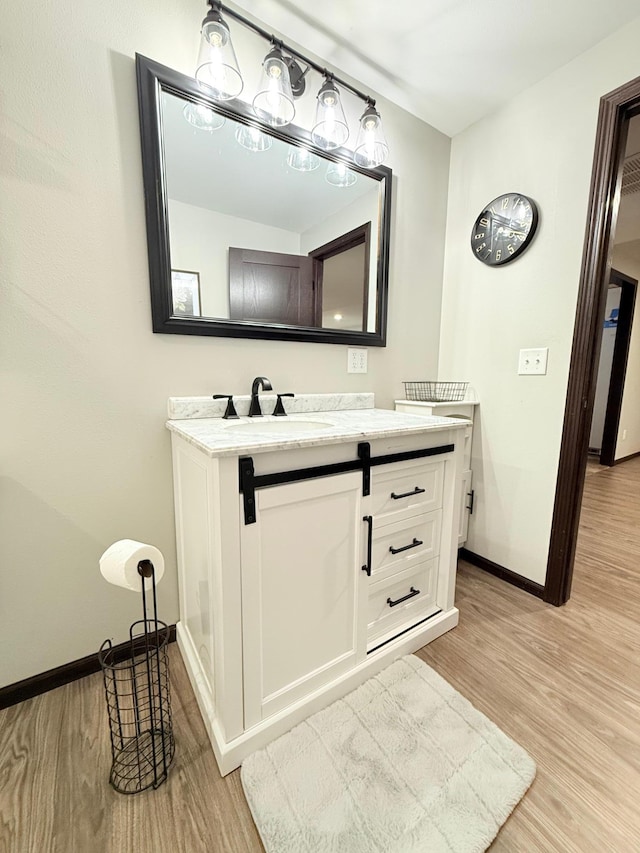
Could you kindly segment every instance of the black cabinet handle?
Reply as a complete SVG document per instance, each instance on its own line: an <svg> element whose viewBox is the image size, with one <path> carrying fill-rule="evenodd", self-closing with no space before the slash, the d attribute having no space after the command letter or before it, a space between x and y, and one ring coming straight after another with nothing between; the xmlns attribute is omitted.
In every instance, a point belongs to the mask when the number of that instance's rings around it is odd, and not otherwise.
<svg viewBox="0 0 640 853"><path fill-rule="evenodd" d="M373 516L364 516L362 520L368 524L367 551L367 560L366 564L362 566L362 570L366 572L369 577L371 576L372 548L373 520Z"/></svg>
<svg viewBox="0 0 640 853"><path fill-rule="evenodd" d="M468 496L470 500L468 505L467 505L466 509L468 509L470 514L473 514L474 502L474 497L475 493L474 490L472 490L466 494Z"/></svg>
<svg viewBox="0 0 640 853"><path fill-rule="evenodd" d="M419 546L425 543L421 540L419 540L414 537L412 543L406 545L399 548L395 548L392 546L389 547L389 552L394 555L399 553Z"/></svg>
<svg viewBox="0 0 640 853"><path fill-rule="evenodd" d="M393 607L404 602L413 597L420 594L420 590L416 590L412 585L408 594L394 601L389 597L387 599L387 603L389 607Z"/></svg>
<svg viewBox="0 0 640 853"><path fill-rule="evenodd" d="M416 486L413 491L405 493L399 494L392 492L390 498L396 500L420 494L425 492L426 490L422 488Z"/></svg>

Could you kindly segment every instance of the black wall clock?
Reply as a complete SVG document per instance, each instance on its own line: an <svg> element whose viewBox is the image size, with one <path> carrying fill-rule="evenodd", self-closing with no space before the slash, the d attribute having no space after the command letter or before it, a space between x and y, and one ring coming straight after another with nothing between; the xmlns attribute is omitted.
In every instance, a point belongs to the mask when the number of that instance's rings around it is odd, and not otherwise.
<svg viewBox="0 0 640 853"><path fill-rule="evenodd" d="M535 234L538 222L538 210L533 200L519 193L512 192L500 196L487 204L475 221L471 235L471 247L475 256L484 263L491 266L501 266L514 260L521 255L530 244Z"/></svg>

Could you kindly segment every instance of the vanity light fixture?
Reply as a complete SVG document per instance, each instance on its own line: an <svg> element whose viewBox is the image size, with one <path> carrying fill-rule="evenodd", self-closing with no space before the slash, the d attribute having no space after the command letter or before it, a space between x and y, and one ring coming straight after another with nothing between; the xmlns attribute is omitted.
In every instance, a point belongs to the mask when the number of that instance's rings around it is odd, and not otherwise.
<svg viewBox="0 0 640 853"><path fill-rule="evenodd" d="M210 10L202 22L200 47L195 77L202 84L206 85L211 91L215 99L224 101L237 97L243 89L243 81L239 68L229 29L220 12L221 5L210 0Z"/></svg>
<svg viewBox="0 0 640 853"><path fill-rule="evenodd" d="M204 105L190 102L185 105L183 111L183 115L189 123L199 130L205 131L210 133L221 128L225 123L225 118Z"/></svg>
<svg viewBox="0 0 640 853"><path fill-rule="evenodd" d="M317 95L316 115L315 122L312 132L312 138L316 145L325 150L331 150L341 147L348 140L349 130L339 92L332 78L329 74L325 79Z"/></svg>
<svg viewBox="0 0 640 853"><path fill-rule="evenodd" d="M320 166L320 158L314 153L303 147L292 147L289 152L287 158L287 164L293 169L300 172L308 172L313 171Z"/></svg>
<svg viewBox="0 0 640 853"><path fill-rule="evenodd" d="M207 0L210 10L203 21L201 42L195 78L209 89L215 99L224 101L237 97L243 89L243 81L237 61L228 26L222 17L222 12L269 42L271 47L263 62L259 89L253 100L253 109L259 118L275 127L282 127L291 122L295 115L294 99L302 96L306 87L305 76L312 67L324 79L317 96L316 115L311 135L315 145L328 152L344 146L349 137L349 129L337 84L366 103L353 156L355 164L366 169L378 166L386 159L389 150L383 133L380 115L372 98L280 40L234 10L215 0ZM306 64L304 71L300 63Z"/></svg>
<svg viewBox="0 0 640 853"><path fill-rule="evenodd" d="M253 108L257 116L261 118L274 127L279 127L290 123L295 115L295 110L289 70L281 50L278 46L273 45L263 62L262 76L259 90L253 100Z"/></svg>
<svg viewBox="0 0 640 853"><path fill-rule="evenodd" d="M248 125L239 125L235 133L235 138L238 143L249 151L255 152L264 151L270 149L273 143L272 137L264 133L254 126Z"/></svg>
<svg viewBox="0 0 640 853"><path fill-rule="evenodd" d="M328 165L326 175L326 179L329 184L338 187L349 187L354 185L357 180L357 175L345 163L339 162L333 162Z"/></svg>
<svg viewBox="0 0 640 853"><path fill-rule="evenodd" d="M387 158L388 148L383 129L380 115L373 104L369 102L360 120L360 126L354 154L354 160L356 164L367 168L371 168L379 165Z"/></svg>

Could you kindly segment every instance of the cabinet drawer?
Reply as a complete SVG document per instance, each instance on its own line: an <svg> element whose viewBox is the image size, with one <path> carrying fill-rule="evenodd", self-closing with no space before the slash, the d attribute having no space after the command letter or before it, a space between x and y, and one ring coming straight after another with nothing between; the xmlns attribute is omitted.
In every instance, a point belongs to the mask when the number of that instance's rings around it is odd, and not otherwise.
<svg viewBox="0 0 640 853"><path fill-rule="evenodd" d="M430 513L412 517L376 529L376 520L374 516L371 568L371 583L373 584L388 576L430 559L439 553L440 532L442 509Z"/></svg>
<svg viewBox="0 0 640 853"><path fill-rule="evenodd" d="M377 526L391 523L437 509L442 505L444 461L440 460L428 462L421 459L403 463L398 463L382 466L372 471L372 510Z"/></svg>
<svg viewBox="0 0 640 853"><path fill-rule="evenodd" d="M387 633L398 633L439 610L436 604L436 591L438 559L434 558L395 574L371 586L369 593L367 637L368 642L379 639Z"/></svg>

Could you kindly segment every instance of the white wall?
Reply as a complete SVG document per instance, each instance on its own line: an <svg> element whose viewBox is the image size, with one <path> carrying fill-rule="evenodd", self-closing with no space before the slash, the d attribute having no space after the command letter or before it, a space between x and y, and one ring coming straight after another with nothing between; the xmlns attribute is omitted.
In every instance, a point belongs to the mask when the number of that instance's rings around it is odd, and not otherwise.
<svg viewBox="0 0 640 853"><path fill-rule="evenodd" d="M121 641L141 609L137 595L105 584L97 571L98 558L110 543L125 536L156 544L166 556L167 570L159 589L160 615L171 624L178 618L169 433L164 428L167 396L248 392L254 375L268 375L276 388L301 392L375 391L378 405L390 407L408 376L435 374L437 363L450 139L379 98L392 154L389 163L396 175L393 206L388 347L370 349L368 375L347 375L345 346L152 334L134 60L136 51L187 73L193 69L204 6L199 0L116 0L106 5L87 0L24 1L4 8L0 60L2 127L0 138L0 271L3 300L0 323L2 485L0 504L0 685L5 685L96 651L105 636ZM258 79L258 62L245 76Z"/></svg>
<svg viewBox="0 0 640 853"><path fill-rule="evenodd" d="M300 235L292 232L176 201L169 200L170 249L173 268L200 272L200 280L202 317L229 318L229 247L295 254L300 254Z"/></svg>
<svg viewBox="0 0 640 853"><path fill-rule="evenodd" d="M636 291L636 298L627 365L618 433L615 454L615 460L640 452L640 294ZM613 266L618 270L640 281L640 240L620 245L615 247L613 258Z"/></svg>
<svg viewBox="0 0 640 853"><path fill-rule="evenodd" d="M474 486L477 496L466 548L541 584L545 577L590 180L600 97L638 74L637 45L640 38L640 18L509 102L504 108L455 137L452 143L440 355L440 376L471 381L481 401L474 430L473 458ZM489 268L473 257L469 247L470 229L483 204L509 190L529 195L539 204L541 216L538 236L520 259L499 269ZM518 349L549 346L549 366L547 376L517 376Z"/></svg>

